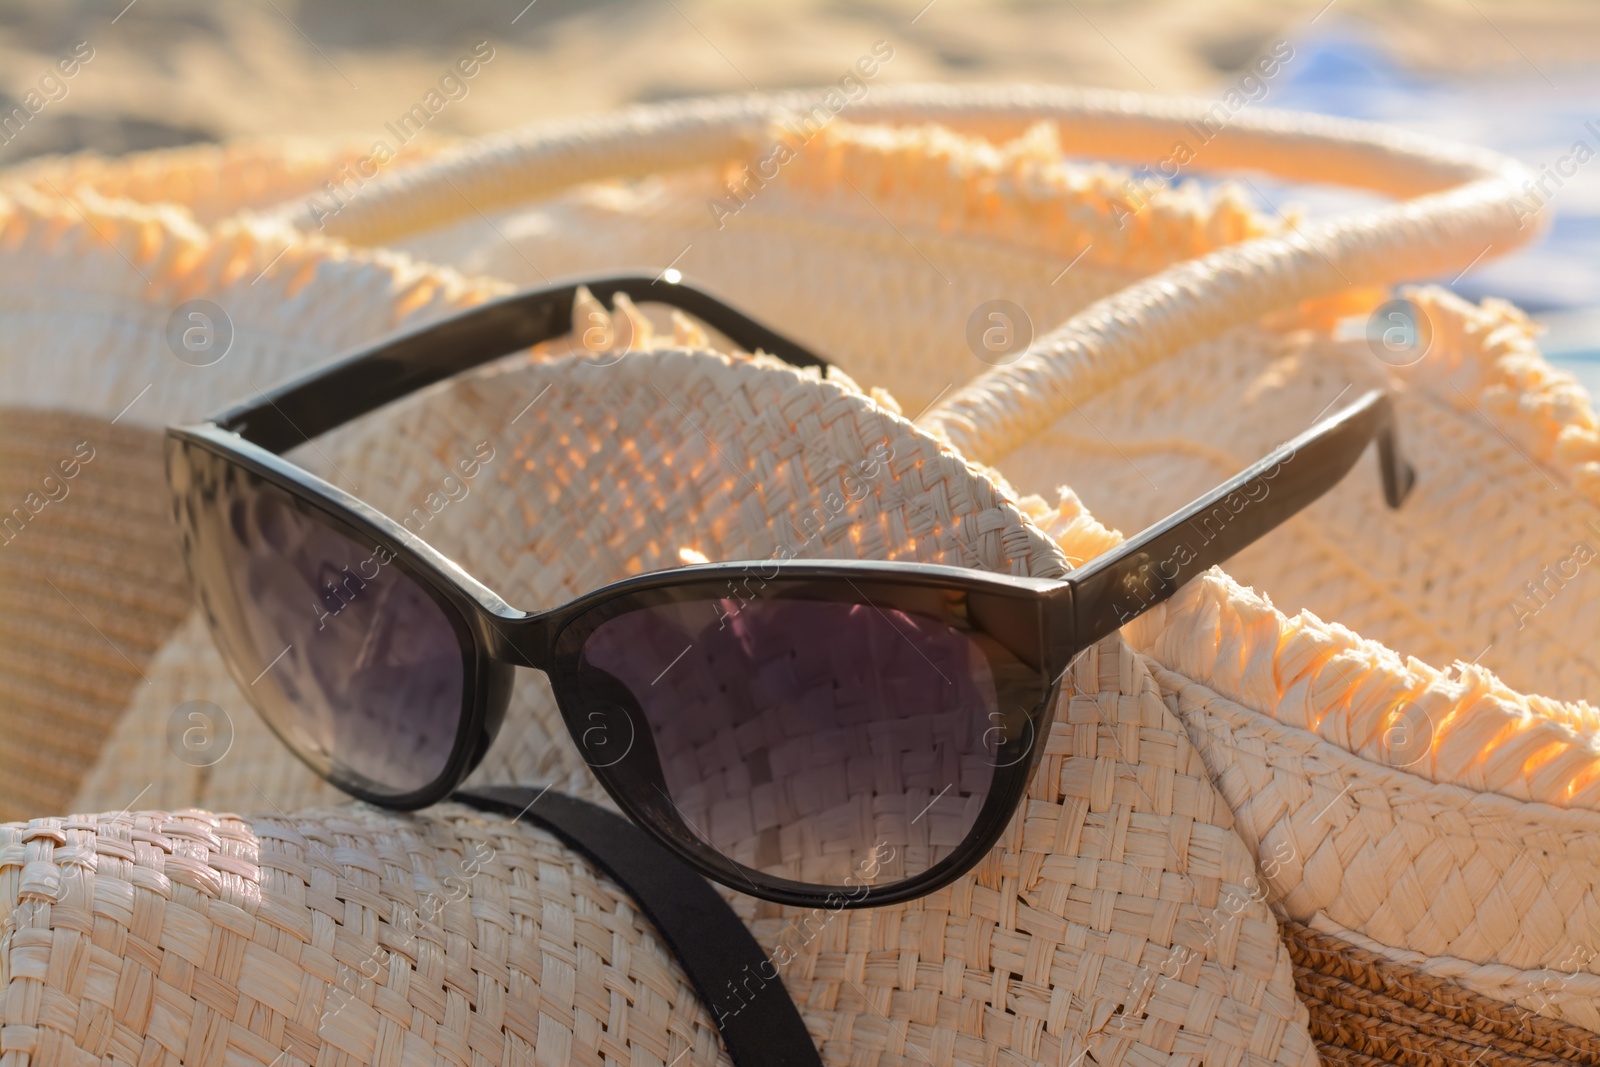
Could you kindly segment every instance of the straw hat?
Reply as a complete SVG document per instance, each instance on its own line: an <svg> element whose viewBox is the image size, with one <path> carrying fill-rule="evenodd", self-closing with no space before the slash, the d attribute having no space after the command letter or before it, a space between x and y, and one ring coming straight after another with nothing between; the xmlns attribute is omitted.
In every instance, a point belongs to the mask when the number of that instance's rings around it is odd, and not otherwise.
<svg viewBox="0 0 1600 1067"><path fill-rule="evenodd" d="M1203 582L1078 662L1026 809L995 853L958 885L904 907L822 917L734 898L764 948L794 950L782 976L828 1062L1141 1062L1164 1054L1217 1062L1594 1058L1592 709L1511 689L1578 698L1589 663L1569 636L1592 618L1580 585L1521 613L1498 600L1500 585L1570 557L1590 518L1594 419L1582 394L1543 365L1516 311L1419 294L1433 344L1412 367L1389 367L1333 323L1372 310L1385 283L1450 270L1519 241L1515 171L1502 160L1342 124L1241 112L1194 164L1362 180L1414 200L1321 230L1257 213L1239 191L1167 190L1067 155L1159 159L1196 107L1053 91L872 90L870 99L806 137L772 122L800 96L662 106L470 144L375 181L328 223L348 244L293 229L314 180L287 175L276 212L205 223L163 200L162 165L177 203L205 156L36 166L0 209L6 471L31 470L42 442L98 444L66 498L50 502L0 555L20 642L0 671L6 709L8 817L70 807L118 815L37 820L0 831L4 1053L269 1061L491 1059L710 1063L719 1054L711 1019L625 896L543 834L449 806L416 817L307 806L336 801L245 710L179 589L156 456L159 425L206 411L362 339L549 277L618 264L676 266L834 359L865 386L721 353L684 324L655 343L629 314L636 349L617 362L558 345L407 401L320 441L300 461L398 512L428 493L458 451L490 436L505 461L425 535L526 608L630 571L772 551L772 523L818 507L839 467L886 443L891 475L807 547L815 555L908 558L1055 574L1175 505L1306 425L1345 385L1381 381L1395 390L1420 489L1395 517L1359 477L1248 555ZM542 685L529 681L481 780L545 781L596 796ZM494 853L420 949L376 955L394 924L481 843ZM225 358L179 362L166 338L173 307L210 299L234 327ZM1039 336L1026 357L966 342L975 310L996 299L1020 306ZM780 179L731 197L727 183L799 135ZM375 957L387 968L323 1026L342 974ZM169 742L174 723L232 742L196 751ZM246 819L181 808L263 812Z"/></svg>

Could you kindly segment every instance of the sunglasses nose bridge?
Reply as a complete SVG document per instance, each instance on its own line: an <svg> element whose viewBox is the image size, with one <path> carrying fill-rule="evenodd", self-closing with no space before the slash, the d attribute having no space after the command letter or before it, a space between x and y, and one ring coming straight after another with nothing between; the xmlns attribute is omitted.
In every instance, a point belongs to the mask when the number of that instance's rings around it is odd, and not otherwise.
<svg viewBox="0 0 1600 1067"><path fill-rule="evenodd" d="M531 667L547 671L553 661L555 641L560 626L553 613L520 614L515 616L492 615L487 612L479 616L478 637L492 659L521 667Z"/></svg>

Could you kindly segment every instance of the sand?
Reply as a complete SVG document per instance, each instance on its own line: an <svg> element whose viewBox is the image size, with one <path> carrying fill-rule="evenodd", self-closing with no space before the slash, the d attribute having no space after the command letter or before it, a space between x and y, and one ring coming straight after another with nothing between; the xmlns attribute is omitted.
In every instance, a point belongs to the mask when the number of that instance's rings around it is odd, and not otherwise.
<svg viewBox="0 0 1600 1067"><path fill-rule="evenodd" d="M757 87L766 89L832 82L880 39L895 51L880 80L1037 81L1172 92L1213 92L1228 85L1231 73L1278 39L1294 41L1338 29L1358 29L1421 71L1457 73L1513 69L1528 63L1552 70L1600 60L1600 4L1425 0L1395 5L1359 0L1175 2L1171 0L1086 0L799 2L509 0L471 3L136 0L133 4L48 0L0 4L0 101L8 112L83 41L93 55L63 87L0 152L0 165L43 153L93 149L110 153L243 135L382 136L384 124L411 107L481 41L494 56L437 117L431 131L446 136L479 134L544 118L603 110L629 102Z"/></svg>

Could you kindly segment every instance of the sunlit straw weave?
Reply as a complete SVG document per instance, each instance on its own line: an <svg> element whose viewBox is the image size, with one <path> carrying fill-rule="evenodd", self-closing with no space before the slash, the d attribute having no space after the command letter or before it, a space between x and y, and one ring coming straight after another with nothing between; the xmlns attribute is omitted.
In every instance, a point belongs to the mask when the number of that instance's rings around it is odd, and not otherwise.
<svg viewBox="0 0 1600 1067"><path fill-rule="evenodd" d="M1341 1062L1436 1062L1463 1050L1409 1015L1420 1037L1353 1021L1392 988L1329 986L1328 940L1512 1013L1477 1030L1483 1055L1588 1054L1583 1039L1540 1045L1552 1026L1595 1028L1593 711L1514 693L1478 667L1446 674L1423 665L1479 657L1511 683L1568 698L1584 695L1592 600L1574 588L1539 611L1533 634L1505 625L1523 571L1504 557L1564 559L1592 516L1588 404L1540 361L1516 312L1426 295L1436 346L1417 366L1394 372L1331 332L1335 317L1370 310L1385 282L1453 270L1518 242L1514 170L1493 158L1342 124L1241 113L1199 162L1353 181L1418 199L1328 231L1254 214L1239 192L1134 194L1116 173L1060 164L1057 150L1116 159L1158 157L1189 106L1043 90L878 90L850 119L910 121L914 128L830 125L720 229L706 202L772 136L773 100L672 105L470 145L376 184L329 227L496 279L473 282L382 250L352 251L265 220L198 226L176 213L86 194L76 203L26 192L2 207L4 315L31 326L0 358L8 404L110 419L148 382L159 384L117 424L143 428L203 412L362 338L519 285L601 266L676 265L895 395L925 423L1031 492L1071 482L1098 517L1131 531L1305 426L1347 384L1392 383L1421 486L1405 512L1384 514L1369 469L1232 569L1295 611L1305 605L1422 660L1404 660L1306 613L1288 620L1231 579L1213 576L1129 633L1143 656L1113 638L1079 663L1027 810L975 875L922 902L881 912L819 917L736 901L774 958L829 1062L1145 1062L1172 1053L1200 1062L1311 1062L1316 1042ZM822 383L761 361L727 361L683 331L660 349L596 368L570 356L514 363L349 427L300 460L399 514L430 493L458 451L494 436L508 462L433 519L426 536L522 607L542 606L629 571L676 564L680 547L727 559L769 555L774 522L816 508L838 469L892 443L891 474L806 554L901 557L1051 574L1112 540L1075 498L1020 500L841 379ZM287 759L239 699L192 615L153 655L74 805L115 811L125 805L260 810L253 833L332 793ZM680 1022L614 1021L564 985L537 991L555 1022L532 1037L492 1018L528 968L473 970L470 1013L429 1014L423 961L399 957L381 983L406 999L384 1018L385 1049L537 1049L538 1056L583 1062L607 1039L642 1063L714 1056L707 1019L656 982L652 994L683 1009ZM53 907L15 910L2 1050L85 1043L110 1008L124 1042L146 1032L113 990L168 978L147 964L68 990L67 948L14 946L55 944ZM484 780L545 781L594 794L541 683L527 683ZM979 371L965 326L983 300L1013 299L1040 332L1117 291L1121 317L1082 316L1013 365L959 392ZM269 1009L178 1007L188 1063L226 1032L247 1061L271 1062L243 1032L270 1032L272 1013L315 1015L332 982L321 974ZM227 360L176 375L161 332L172 305L201 293L247 324ZM232 710L233 755L209 769L174 760L165 733L174 708L199 698ZM646 943L624 902L583 887L618 935L576 971L634 982ZM489 906L462 935L463 958L565 937L522 917L508 936ZM360 814L372 837L339 836L338 867L357 886L407 820ZM58 852L0 858L0 905L75 868ZM310 915L296 892L206 853L263 914ZM408 888L322 910L370 937ZM485 820L450 812L427 820L427 840L462 856ZM505 847L535 850L573 886L603 885L581 862L520 830ZM121 312L62 328L68 294ZM220 940L212 972L239 990ZM660 172L630 186L574 182ZM129 188L112 163L96 188ZM295 816L310 829L350 816Z"/></svg>
<svg viewBox="0 0 1600 1067"><path fill-rule="evenodd" d="M46 819L0 828L0 891L7 902L4 1062L352 1063L715 1062L720 1039L697 995L625 893L579 867L548 834L449 806L405 819L350 809L241 818L188 810Z"/></svg>

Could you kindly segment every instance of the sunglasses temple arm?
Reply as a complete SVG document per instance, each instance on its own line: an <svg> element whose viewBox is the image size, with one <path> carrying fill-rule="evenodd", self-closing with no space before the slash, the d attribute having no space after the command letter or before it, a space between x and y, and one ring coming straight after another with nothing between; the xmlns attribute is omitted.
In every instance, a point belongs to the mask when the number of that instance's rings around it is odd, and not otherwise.
<svg viewBox="0 0 1600 1067"><path fill-rule="evenodd" d="M1084 649L1167 599L1191 579L1245 549L1327 492L1352 468L1370 442L1376 438L1386 504L1393 509L1402 505L1416 478L1399 450L1391 401L1382 391L1372 391L1281 447L1225 483L1070 574L1073 646Z"/></svg>
<svg viewBox="0 0 1600 1067"><path fill-rule="evenodd" d="M716 329L745 351L762 350L797 366L828 366L825 361L709 294L663 276L604 277L525 292L494 301L417 330L398 333L258 396L258 400L230 410L210 421L271 452L282 452L416 391L493 360L573 332L572 312L579 285L610 307L620 292L641 303L657 302L679 308Z"/></svg>

